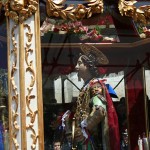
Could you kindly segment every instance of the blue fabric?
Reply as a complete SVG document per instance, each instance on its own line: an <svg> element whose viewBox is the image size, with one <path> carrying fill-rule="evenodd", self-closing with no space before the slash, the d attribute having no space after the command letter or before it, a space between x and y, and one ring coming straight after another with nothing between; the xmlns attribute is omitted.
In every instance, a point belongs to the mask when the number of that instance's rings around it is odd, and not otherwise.
<svg viewBox="0 0 150 150"><path fill-rule="evenodd" d="M3 126L1 121L0 124L0 150L4 150L4 146L3 133Z"/></svg>
<svg viewBox="0 0 150 150"><path fill-rule="evenodd" d="M114 98L118 98L118 97L115 91L114 90L110 85L111 84L106 84L106 86L111 97Z"/></svg>

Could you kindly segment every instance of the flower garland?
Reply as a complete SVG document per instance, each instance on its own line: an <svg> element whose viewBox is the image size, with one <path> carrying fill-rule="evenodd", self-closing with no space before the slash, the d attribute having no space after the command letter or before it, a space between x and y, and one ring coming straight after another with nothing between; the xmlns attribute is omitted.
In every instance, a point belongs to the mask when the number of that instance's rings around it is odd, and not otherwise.
<svg viewBox="0 0 150 150"><path fill-rule="evenodd" d="M41 33L41 36L44 36L45 33L50 32L60 34L74 34L78 36L81 41L88 40L99 42L109 42L117 42L117 39L112 37L104 36L101 34L101 30L103 30L99 25L89 26L84 26L81 21L74 21L56 20L48 18L46 18L42 25L40 29Z"/></svg>

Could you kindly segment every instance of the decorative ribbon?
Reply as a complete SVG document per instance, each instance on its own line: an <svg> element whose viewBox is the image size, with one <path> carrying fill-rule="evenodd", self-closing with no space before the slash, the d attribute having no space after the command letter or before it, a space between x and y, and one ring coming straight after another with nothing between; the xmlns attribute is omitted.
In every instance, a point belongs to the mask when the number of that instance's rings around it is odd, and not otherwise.
<svg viewBox="0 0 150 150"><path fill-rule="evenodd" d="M87 127L87 120L85 118L81 123L81 130L83 134L83 135L87 140L88 138L88 134L86 132L85 127Z"/></svg>
<svg viewBox="0 0 150 150"><path fill-rule="evenodd" d="M63 130L65 127L65 122L64 124L65 120L65 118L72 112L69 110L67 110L62 117L61 121L62 119L62 124Z"/></svg>

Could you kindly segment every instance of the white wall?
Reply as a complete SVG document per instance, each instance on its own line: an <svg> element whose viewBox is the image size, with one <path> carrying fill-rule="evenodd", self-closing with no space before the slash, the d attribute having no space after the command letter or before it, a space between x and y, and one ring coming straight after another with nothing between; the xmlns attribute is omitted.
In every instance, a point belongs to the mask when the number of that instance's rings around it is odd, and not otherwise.
<svg viewBox="0 0 150 150"><path fill-rule="evenodd" d="M119 72L118 74L114 73L112 73L105 77L103 78L107 80L106 83L108 83L113 87L111 88L115 88L115 92L117 93L118 99L117 98L113 98L113 101L119 101L121 97L125 97L125 93L124 78L122 81L123 76L124 76L123 72ZM71 102L73 97L78 97L79 91L70 81L66 80L65 81L64 85L65 84L64 88L65 94L65 102L67 103ZM54 82L55 90L55 98L56 98L58 103L61 103L62 101L62 95L61 82L61 78L59 78ZM67 76L78 88L82 88L83 84L84 84L83 80L79 81L76 73L72 73ZM145 72L146 80L146 91L149 98L150 98L150 71L146 70ZM116 86L118 83L119 81L120 83L116 88Z"/></svg>

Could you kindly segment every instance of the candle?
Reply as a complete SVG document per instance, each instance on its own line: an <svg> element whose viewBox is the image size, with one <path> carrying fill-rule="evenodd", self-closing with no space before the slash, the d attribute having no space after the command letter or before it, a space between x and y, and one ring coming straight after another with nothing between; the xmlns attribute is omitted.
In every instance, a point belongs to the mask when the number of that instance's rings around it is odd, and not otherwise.
<svg viewBox="0 0 150 150"><path fill-rule="evenodd" d="M144 150L149 150L148 141L148 140L144 132L143 134L143 138L142 139Z"/></svg>
<svg viewBox="0 0 150 150"><path fill-rule="evenodd" d="M139 134L138 143L139 150L143 150L142 140Z"/></svg>

